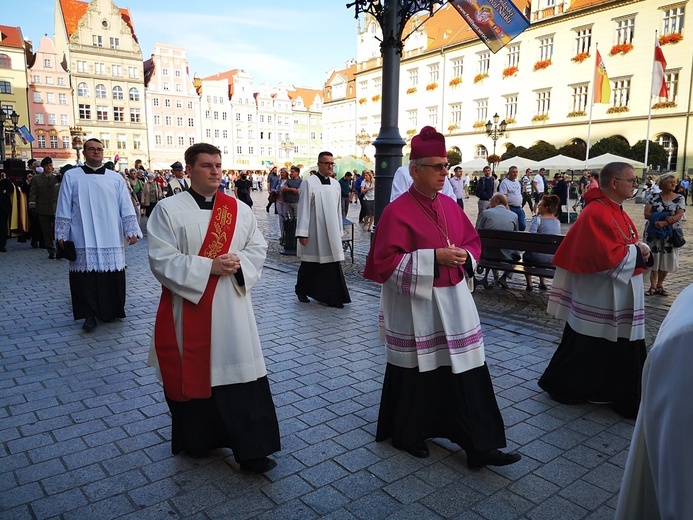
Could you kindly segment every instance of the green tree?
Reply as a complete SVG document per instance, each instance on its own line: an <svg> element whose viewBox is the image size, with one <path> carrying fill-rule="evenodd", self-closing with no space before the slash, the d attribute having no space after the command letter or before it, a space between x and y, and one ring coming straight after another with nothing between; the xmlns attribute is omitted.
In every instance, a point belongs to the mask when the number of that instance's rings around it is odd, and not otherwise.
<svg viewBox="0 0 693 520"><path fill-rule="evenodd" d="M626 140L620 137L614 136L604 138L596 142L590 149L589 156L591 158L608 153L614 154L623 157L627 157L630 152L630 146Z"/></svg>
<svg viewBox="0 0 693 520"><path fill-rule="evenodd" d="M668 160L668 152L659 144L653 141L649 141L649 146L647 162L650 165L652 170L664 170L667 168ZM642 162L645 162L645 140L640 140L631 147L628 158Z"/></svg>
<svg viewBox="0 0 693 520"><path fill-rule="evenodd" d="M565 145L558 149L557 148L557 153L562 155L580 160L584 160L586 155L586 145L574 143L572 144Z"/></svg>
<svg viewBox="0 0 693 520"><path fill-rule="evenodd" d="M555 146L551 144L544 141L539 141L534 145L527 149L521 156L528 159L536 161L540 161L548 158L557 155L557 150Z"/></svg>
<svg viewBox="0 0 693 520"><path fill-rule="evenodd" d="M448 163L452 166L455 166L461 163L461 154L457 151L453 149L451 149L447 151L447 159Z"/></svg>
<svg viewBox="0 0 693 520"><path fill-rule="evenodd" d="M500 156L502 160L519 156L524 156L522 155L527 149L527 148L523 146L516 146L514 147L509 149L504 153Z"/></svg>

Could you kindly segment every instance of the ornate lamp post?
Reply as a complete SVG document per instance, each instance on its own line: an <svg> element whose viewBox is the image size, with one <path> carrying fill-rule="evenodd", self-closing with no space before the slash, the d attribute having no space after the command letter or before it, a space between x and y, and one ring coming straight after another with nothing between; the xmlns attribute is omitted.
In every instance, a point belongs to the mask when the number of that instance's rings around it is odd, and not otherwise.
<svg viewBox="0 0 693 520"><path fill-rule="evenodd" d="M356 145L361 148L362 156L365 156L365 148L372 143L370 136L366 133L365 129L362 129L359 134L356 135Z"/></svg>
<svg viewBox="0 0 693 520"><path fill-rule="evenodd" d="M383 37L380 47L382 58L382 81L381 126L378 137L373 142L375 149L375 222L377 223L384 208L389 202L392 182L395 172L402 162L402 150L405 144L399 132L398 119L400 61L403 47L402 34L407 21L418 12L427 11L432 14L434 4L442 1L424 0L355 0L347 5L347 9L354 7L356 19L361 13L371 15L380 25Z"/></svg>
<svg viewBox="0 0 693 520"><path fill-rule="evenodd" d="M280 147L284 152L285 155L287 159L290 159L290 151L294 150L295 144L294 142L290 140L288 136L280 143Z"/></svg>
<svg viewBox="0 0 693 520"><path fill-rule="evenodd" d="M11 147L11 159L15 159L16 155L16 145L15 134L20 115L13 110L8 119L5 111L0 109L0 127L2 130L2 142L0 147L1 155L1 159L3 162L6 158L5 146L6 124L7 122L11 123L6 127L11 128L11 135L10 139Z"/></svg>
<svg viewBox="0 0 693 520"><path fill-rule="evenodd" d="M495 157L496 151L496 143L500 138L506 131L507 124L505 120L501 121L498 125L499 116L496 112L493 117L493 124L490 119L485 126L487 136L491 138L493 142L493 154ZM493 166L493 172L495 172L495 167L496 163L494 161Z"/></svg>
<svg viewBox="0 0 693 520"><path fill-rule="evenodd" d="M70 127L70 133L72 137L72 146L76 153L76 159L78 163L80 160L80 151L82 148L82 131L81 127Z"/></svg>

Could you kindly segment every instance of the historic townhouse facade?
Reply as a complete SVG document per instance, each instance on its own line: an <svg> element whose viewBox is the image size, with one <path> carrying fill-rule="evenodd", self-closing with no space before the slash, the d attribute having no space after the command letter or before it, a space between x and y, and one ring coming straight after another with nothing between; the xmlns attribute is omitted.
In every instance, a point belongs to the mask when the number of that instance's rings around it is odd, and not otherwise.
<svg viewBox="0 0 693 520"><path fill-rule="evenodd" d="M692 53L685 24L686 1L668 2L651 0L532 0L526 12L531 22L530 27L495 55L482 44L451 5L447 4L430 18L424 14L410 21L406 34L413 29L414 33L406 40L400 69L399 112L400 133L407 141L426 124L445 132L448 148L458 148L464 161L492 154L494 144L485 134L484 125L496 113L508 123L508 131L497 142L498 155L513 146L531 146L542 139L558 147L575 142L586 142L597 45L611 82L612 94L608 103L593 105L590 144L605 137L619 136L632 145L646 137L648 110L653 107L649 138L662 144L669 152L668 168L683 173L693 168L692 131L690 127L691 59ZM360 29L356 74L356 125L372 135L379 132L382 73L379 55L380 31L375 21L366 16ZM667 62L666 77L670 94L668 100L652 98L650 92L656 30Z"/></svg>
<svg viewBox="0 0 693 520"><path fill-rule="evenodd" d="M0 26L0 109L6 113L8 122L3 130L4 139L0 142L0 146L4 146L5 157L8 159L12 158L12 133L9 128L10 115L14 110L19 116L18 126L30 127L29 111L27 95L27 64L25 54L25 44L20 27ZM15 135L15 158L25 160L31 157L30 145L23 143L19 136Z"/></svg>
<svg viewBox="0 0 693 520"><path fill-rule="evenodd" d="M291 158L293 163L306 165L315 163L321 150L323 139L323 123L322 119L323 101L321 90L302 88L295 88L287 92L291 100L293 115L292 121L293 129L293 134L290 139L294 144ZM328 142L327 147L331 147Z"/></svg>
<svg viewBox="0 0 693 520"><path fill-rule="evenodd" d="M222 168L227 169L232 169L234 165L233 142L232 136L234 127L231 115L231 104L229 100L229 83L226 78L218 79L205 79L195 78L194 83L197 91L200 96L200 113L198 117L201 133L201 141L213 144L222 151Z"/></svg>
<svg viewBox="0 0 693 520"><path fill-rule="evenodd" d="M361 155L367 150L365 145L363 149L355 144L356 136L363 129L356 127L356 88L355 81L356 63L355 61L346 68L332 71L324 87L323 124L324 139L327 145L336 156Z"/></svg>
<svg viewBox="0 0 693 520"><path fill-rule="evenodd" d="M188 147L201 139L200 118L200 98L189 75L189 69L185 49L179 46L157 43L150 59L144 62L146 121L147 119L149 149L147 161L151 169L158 170L169 169L171 164L177 161L183 162L183 154Z"/></svg>
<svg viewBox="0 0 693 520"><path fill-rule="evenodd" d="M115 160L117 155L120 169L132 166L137 159L147 161L148 141L144 94L145 90L142 55L129 11L124 8L119 8L110 0L93 0L87 3L76 0L57 0L55 31L55 42L58 53L65 61L71 76L75 122L81 129L84 137L97 137L105 144L104 160Z"/></svg>
<svg viewBox="0 0 693 520"><path fill-rule="evenodd" d="M73 148L70 129L74 124L74 115L69 75L60 60L52 39L45 37L40 42L36 54L32 56L33 62L27 71L28 81L29 115L32 134L35 139L32 145L32 154L34 158L52 157L55 167L77 162L76 152Z"/></svg>

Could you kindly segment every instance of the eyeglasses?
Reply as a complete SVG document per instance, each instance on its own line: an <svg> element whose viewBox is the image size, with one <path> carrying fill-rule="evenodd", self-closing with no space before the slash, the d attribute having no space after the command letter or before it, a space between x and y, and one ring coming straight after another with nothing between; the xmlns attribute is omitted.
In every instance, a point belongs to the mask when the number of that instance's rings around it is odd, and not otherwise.
<svg viewBox="0 0 693 520"><path fill-rule="evenodd" d="M331 162L317 161L321 164L323 164L329 167L334 167L335 162Z"/></svg>
<svg viewBox="0 0 693 520"><path fill-rule="evenodd" d="M614 178L615 180L620 181L625 181L629 182L633 185L639 184L637 178L628 179L618 178Z"/></svg>
<svg viewBox="0 0 693 520"><path fill-rule="evenodd" d="M103 148L87 147L85 150L89 152L96 153L101 153L105 150Z"/></svg>
<svg viewBox="0 0 693 520"><path fill-rule="evenodd" d="M428 167L432 168L432 169L437 172L441 172L443 169L447 169L446 170L450 167L450 163L443 163L441 164L421 164L420 166L424 167Z"/></svg>

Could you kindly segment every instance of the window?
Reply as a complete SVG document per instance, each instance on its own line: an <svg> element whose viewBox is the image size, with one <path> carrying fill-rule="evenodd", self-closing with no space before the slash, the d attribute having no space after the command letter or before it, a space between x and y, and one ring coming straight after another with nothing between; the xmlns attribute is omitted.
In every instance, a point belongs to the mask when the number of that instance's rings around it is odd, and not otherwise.
<svg viewBox="0 0 693 520"><path fill-rule="evenodd" d="M491 52L486 51L478 53L478 74L488 74L490 66L490 60Z"/></svg>
<svg viewBox="0 0 693 520"><path fill-rule="evenodd" d="M64 78L62 77L58 77L57 80L57 84L60 86L64 86L65 84Z"/></svg>
<svg viewBox="0 0 693 520"><path fill-rule="evenodd" d="M12 68L11 59L9 55L2 53L0 53L0 68L8 69Z"/></svg>
<svg viewBox="0 0 693 520"><path fill-rule="evenodd" d="M124 99L124 95L123 90L120 86L116 86L112 88L113 99L116 100L122 100Z"/></svg>
<svg viewBox="0 0 693 520"><path fill-rule="evenodd" d="M515 120L517 115L518 97L517 93L512 95L504 96L505 102L505 118L506 122L509 120Z"/></svg>
<svg viewBox="0 0 693 520"><path fill-rule="evenodd" d="M620 78L612 80L613 88L612 87L613 96L613 107L627 107L629 103L630 93L630 85L631 81L630 78Z"/></svg>
<svg viewBox="0 0 693 520"><path fill-rule="evenodd" d="M100 75L105 75L106 73L106 68L104 63L95 63L95 66L94 73Z"/></svg>
<svg viewBox="0 0 693 520"><path fill-rule="evenodd" d="M33 102L36 103L42 103L42 97L40 92L38 92L34 91L33 96Z"/></svg>
<svg viewBox="0 0 693 520"><path fill-rule="evenodd" d="M223 130L222 133L222 138L227 139L228 139L228 130Z"/></svg>
<svg viewBox="0 0 693 520"><path fill-rule="evenodd" d="M189 109L193 109L193 103L192 101L188 101L187 104L187 108Z"/></svg>
<svg viewBox="0 0 693 520"><path fill-rule="evenodd" d="M85 104L79 104L78 108L79 118L81 120L87 120L91 119L91 105Z"/></svg>
<svg viewBox="0 0 693 520"><path fill-rule="evenodd" d="M507 46L507 51L506 68L513 67L519 67L520 51L520 44L512 44Z"/></svg>
<svg viewBox="0 0 693 520"><path fill-rule="evenodd" d="M616 32L615 36L616 44L632 44L633 41L635 17L633 16L628 17L616 20Z"/></svg>
<svg viewBox="0 0 693 520"><path fill-rule="evenodd" d="M550 107L550 90L541 90L536 92L537 96L536 101L536 115L548 115Z"/></svg>
<svg viewBox="0 0 693 520"><path fill-rule="evenodd" d="M59 94L59 104L62 105L67 105L67 96L68 95L60 93L62 94Z"/></svg>
<svg viewBox="0 0 693 520"><path fill-rule="evenodd" d="M169 69L167 68L162 68L162 75L165 76L169 76Z"/></svg>
<svg viewBox="0 0 693 520"><path fill-rule="evenodd" d="M182 87L180 83L175 83L175 91L178 92L182 92Z"/></svg>
<svg viewBox="0 0 693 520"><path fill-rule="evenodd" d="M46 148L46 142L45 135L41 134L40 134L37 136L38 148Z"/></svg>
<svg viewBox="0 0 693 520"><path fill-rule="evenodd" d="M189 143L188 141L189 146L191 146L195 144L195 138L193 137L189 137Z"/></svg>
<svg viewBox="0 0 693 520"><path fill-rule="evenodd" d="M119 38L110 37L110 48L113 49L118 50L119 48Z"/></svg>
<svg viewBox="0 0 693 520"><path fill-rule="evenodd" d="M438 118L438 108L436 107L427 107L427 112L428 124L432 126L437 126Z"/></svg>
<svg viewBox="0 0 693 520"><path fill-rule="evenodd" d="M172 116L166 115L165 118L165 125L168 126L172 126Z"/></svg>
<svg viewBox="0 0 693 520"><path fill-rule="evenodd" d="M55 94L53 93L47 93L46 96L46 103L49 104L55 104Z"/></svg>
<svg viewBox="0 0 693 520"><path fill-rule="evenodd" d="M242 138L242 130L241 128L237 128L236 133L236 134L238 138Z"/></svg>
<svg viewBox="0 0 693 520"><path fill-rule="evenodd" d="M52 60L48 58L45 58L44 61L44 68L52 68Z"/></svg>
<svg viewBox="0 0 693 520"><path fill-rule="evenodd" d="M87 62L82 60L77 60L76 62L77 68L77 72L86 73L87 71Z"/></svg>
<svg viewBox="0 0 693 520"><path fill-rule="evenodd" d="M229 118L226 116L228 115L226 111L223 111L222 114L222 120L225 121Z"/></svg>
<svg viewBox="0 0 693 520"><path fill-rule="evenodd" d="M154 124L156 125L160 125L161 123L161 116L159 115L154 115Z"/></svg>
<svg viewBox="0 0 693 520"><path fill-rule="evenodd" d="M453 125L459 128L462 122L462 104L460 103L450 104L450 125Z"/></svg>
<svg viewBox="0 0 693 520"><path fill-rule="evenodd" d="M140 99L140 95L138 89L133 87L129 91L129 97L130 101L139 101Z"/></svg>
<svg viewBox="0 0 693 520"><path fill-rule="evenodd" d="M211 138L212 134L211 133L211 129L206 129L205 133L207 138Z"/></svg>
<svg viewBox="0 0 693 520"><path fill-rule="evenodd" d="M89 88L87 84L83 82L82 82L78 84L77 91L79 97L88 97L90 96L90 92Z"/></svg>
<svg viewBox="0 0 693 520"><path fill-rule="evenodd" d="M174 76L179 78L182 77L181 72L180 70L175 70L174 72Z"/></svg>
<svg viewBox="0 0 693 520"><path fill-rule="evenodd" d="M179 127L183 127L184 125L184 118L181 116L177 116L177 126Z"/></svg>
<svg viewBox="0 0 693 520"><path fill-rule="evenodd" d="M485 122L488 118L488 98L484 99L480 99L475 101L476 107L476 122Z"/></svg>
<svg viewBox="0 0 693 520"><path fill-rule="evenodd" d="M376 93L380 94L382 91L382 78L378 77L373 80L373 86ZM294 122L297 124L297 121Z"/></svg>
<svg viewBox="0 0 693 520"><path fill-rule="evenodd" d="M437 83L439 80L439 68L440 68L438 63L433 64L428 66L429 80L429 84L432 83Z"/></svg>
<svg viewBox="0 0 693 520"><path fill-rule="evenodd" d="M178 145L180 146L184 146L185 144L185 137L183 136L179 136L178 139Z"/></svg>
<svg viewBox="0 0 693 520"><path fill-rule="evenodd" d="M272 117L273 116L269 115L267 117L267 123L270 124L272 123ZM240 121L240 118L236 117L238 118L236 119Z"/></svg>
<svg viewBox="0 0 693 520"><path fill-rule="evenodd" d="M592 27L589 28L575 29L576 34L575 39L576 45L575 54L586 53L590 53L591 43Z"/></svg>
<svg viewBox="0 0 693 520"><path fill-rule="evenodd" d="M117 134L117 141L116 145L118 149L123 149L127 148L127 145L126 134Z"/></svg>
<svg viewBox="0 0 693 520"><path fill-rule="evenodd" d="M161 145L162 143L162 138L160 134L156 134L155 137L155 144L157 145Z"/></svg>
<svg viewBox="0 0 693 520"><path fill-rule="evenodd" d="M122 77L122 66L120 65L113 65L111 66L112 76L117 77Z"/></svg>
<svg viewBox="0 0 693 520"><path fill-rule="evenodd" d="M484 158L484 159L488 156L488 152L485 146L481 145L478 145L475 149L475 155L474 153L475 158Z"/></svg>
<svg viewBox="0 0 693 520"><path fill-rule="evenodd" d="M55 149L59 148L58 143L58 136L56 135L51 135L50 138L50 148Z"/></svg>
<svg viewBox="0 0 693 520"><path fill-rule="evenodd" d="M61 126L68 126L69 124L69 118L67 114L61 114Z"/></svg>
<svg viewBox="0 0 693 520"><path fill-rule="evenodd" d="M205 113L205 118L207 119L211 119L211 112L210 110L206 110Z"/></svg>
<svg viewBox="0 0 693 520"><path fill-rule="evenodd" d="M213 114L213 118L214 120L218 120L219 118L219 113L218 111L214 111Z"/></svg>
<svg viewBox="0 0 693 520"><path fill-rule="evenodd" d="M164 105L165 107L169 107L170 109L171 105L171 100L169 99L165 99L164 101Z"/></svg>
<svg viewBox="0 0 693 520"><path fill-rule="evenodd" d="M195 122L194 118L190 117L192 118L188 118L188 127L193 127L195 126Z"/></svg>
<svg viewBox="0 0 693 520"><path fill-rule="evenodd" d="M129 68L128 66L128 74L129 78L137 79L138 77L138 69L139 68L130 66Z"/></svg>
<svg viewBox="0 0 693 520"><path fill-rule="evenodd" d="M681 33L683 29L685 9L684 5L679 7L668 8L663 11L662 35L667 35L675 33Z"/></svg>
<svg viewBox="0 0 693 520"><path fill-rule="evenodd" d="M417 86L418 84L418 68L414 68L416 69L409 69L408 72L408 86L409 88L413 88Z"/></svg>
<svg viewBox="0 0 693 520"><path fill-rule="evenodd" d="M176 107L177 109L181 109L182 107L182 101L179 99L177 99L176 102Z"/></svg>
<svg viewBox="0 0 693 520"><path fill-rule="evenodd" d="M159 98L155 97L153 99L153 106L157 106L158 108L159 104Z"/></svg>
<svg viewBox="0 0 693 520"><path fill-rule="evenodd" d="M48 125L56 126L56 115L54 114L48 114Z"/></svg>
<svg viewBox="0 0 693 520"><path fill-rule="evenodd" d="M93 35L93 46L98 47L103 47L103 40L101 35Z"/></svg>
<svg viewBox="0 0 693 520"><path fill-rule="evenodd" d="M97 84L95 88L95 97L98 99L106 99L107 97L107 92L106 87L102 84Z"/></svg>
<svg viewBox="0 0 693 520"><path fill-rule="evenodd" d="M539 38L539 61L547 61L552 59L553 51L554 35Z"/></svg>
<svg viewBox="0 0 693 520"><path fill-rule="evenodd" d="M133 149L137 150L141 150L142 148L142 144L141 135L137 134L133 134Z"/></svg>
<svg viewBox="0 0 693 520"><path fill-rule="evenodd" d="M52 85L54 84L53 77L51 76L46 76L45 81L46 84L48 85Z"/></svg>
<svg viewBox="0 0 693 520"><path fill-rule="evenodd" d="M253 153L254 155L254 148L253 146L249 146L248 150L248 154L252 155Z"/></svg>
<svg viewBox="0 0 693 520"><path fill-rule="evenodd" d="M69 149L71 146L71 141L70 136L63 136L62 139L62 148L65 149Z"/></svg>
<svg viewBox="0 0 693 520"><path fill-rule="evenodd" d="M248 122L252 122L253 120L253 115L249 113L247 116Z"/></svg>
<svg viewBox="0 0 693 520"><path fill-rule="evenodd" d="M679 71L678 70L674 71L665 71L665 79L667 86L669 96L667 100L676 102L677 100L678 89Z"/></svg>
<svg viewBox="0 0 693 520"><path fill-rule="evenodd" d="M141 110L138 108L130 108L130 122L135 123L140 123L141 121Z"/></svg>
<svg viewBox="0 0 693 520"><path fill-rule="evenodd" d="M119 122L123 122L125 121L124 114L124 107L113 107L114 117L114 121Z"/></svg>
<svg viewBox="0 0 693 520"><path fill-rule="evenodd" d="M242 148L241 146L237 146L236 149L236 153L238 154L242 154Z"/></svg>
<svg viewBox="0 0 693 520"><path fill-rule="evenodd" d="M101 133L100 135L100 139L105 149L109 149L110 147L110 133Z"/></svg>
<svg viewBox="0 0 693 520"><path fill-rule="evenodd" d="M237 121L241 121L241 115L240 113L236 113L235 116L235 120ZM207 114L207 118L209 118L209 111L207 111L206 114Z"/></svg>
<svg viewBox="0 0 693 520"><path fill-rule="evenodd" d="M173 144L173 136L171 135L167 135L166 138L167 145L172 146Z"/></svg>
<svg viewBox="0 0 693 520"><path fill-rule="evenodd" d="M36 124L41 125L43 125L45 121L43 113L36 113L35 116L35 120Z"/></svg>
<svg viewBox="0 0 693 520"><path fill-rule="evenodd" d="M167 81L163 82L163 90L167 90L166 91L170 90L169 86L169 82L165 82Z"/></svg>
<svg viewBox="0 0 693 520"><path fill-rule="evenodd" d="M219 138L220 136L220 131L217 129L215 129L214 132L214 136L215 138Z"/></svg>
<svg viewBox="0 0 693 520"><path fill-rule="evenodd" d="M418 129L418 110L414 109L415 110L408 110L407 113L408 120L410 129Z"/></svg>
<svg viewBox="0 0 693 520"><path fill-rule="evenodd" d="M573 85L572 96L572 112L582 112L586 111L588 98L588 84L581 84L579 85Z"/></svg>

